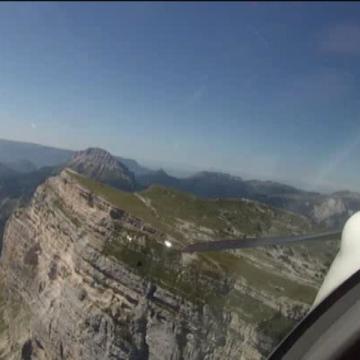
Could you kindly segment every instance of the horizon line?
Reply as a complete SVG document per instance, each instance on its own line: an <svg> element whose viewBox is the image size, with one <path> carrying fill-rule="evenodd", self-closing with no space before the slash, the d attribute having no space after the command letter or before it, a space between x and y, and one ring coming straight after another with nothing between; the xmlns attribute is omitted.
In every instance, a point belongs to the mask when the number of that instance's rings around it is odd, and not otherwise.
<svg viewBox="0 0 360 360"><path fill-rule="evenodd" d="M165 168L169 166L163 165L159 165L161 167L153 168L132 157L124 157L121 155L111 153L109 150L100 146L91 146L84 148L68 148L35 142L27 140L11 139L0 137L0 141L3 141L15 143L20 143L24 144L50 148L58 150L65 151L73 152L82 151L92 147L102 149L109 152L113 156L135 161L140 165L145 167L149 167L149 169L155 171L164 170L168 176L171 176L175 178L188 178L196 174L203 172L215 173L237 177L244 181L255 181L270 182L291 187L302 191L315 193L322 194L332 194L342 192L351 192L360 193L360 191L346 189L338 187L340 189L331 191L327 190L322 191L320 190L311 190L309 189L305 190L302 186L294 185L289 181L283 180L273 180L269 179L265 180L261 180L255 177L250 177L247 179L243 178L243 176L232 173L222 169L206 169L195 166L198 170L188 170L191 174L184 177L169 174L173 171ZM183 166L188 166L190 169L195 167L183 163ZM149 160L149 162L161 162L161 160ZM180 171L186 169L177 169ZM173 166L177 165L174 162Z"/></svg>

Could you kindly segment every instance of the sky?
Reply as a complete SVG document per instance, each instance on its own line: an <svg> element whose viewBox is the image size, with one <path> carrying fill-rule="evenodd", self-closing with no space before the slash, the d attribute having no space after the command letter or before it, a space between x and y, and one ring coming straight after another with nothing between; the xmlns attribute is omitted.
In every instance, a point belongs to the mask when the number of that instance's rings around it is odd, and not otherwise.
<svg viewBox="0 0 360 360"><path fill-rule="evenodd" d="M360 4L339 2L315 3L270 3L250 1L240 3L230 2L168 3L162 2L8 3L0 3L0 137L74 149L99 146L119 155L136 159L143 163L172 168L219 170L248 178L271 179L315 190L330 189L348 189L360 191L360 163L358 158L360 144Z"/></svg>

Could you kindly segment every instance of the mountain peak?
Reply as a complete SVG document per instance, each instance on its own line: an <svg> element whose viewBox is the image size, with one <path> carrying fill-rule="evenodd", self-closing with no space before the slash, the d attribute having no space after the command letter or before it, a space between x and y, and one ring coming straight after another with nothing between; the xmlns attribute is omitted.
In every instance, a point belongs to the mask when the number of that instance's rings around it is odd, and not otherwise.
<svg viewBox="0 0 360 360"><path fill-rule="evenodd" d="M104 154L109 155L111 156L110 152L102 148L94 147L90 147L82 151L79 151L88 154Z"/></svg>
<svg viewBox="0 0 360 360"><path fill-rule="evenodd" d="M114 160L118 160L116 159L111 154L111 153L104 149L95 147L91 147L84 150L76 152L73 157L72 159L79 157L91 157L94 159L102 159L110 161Z"/></svg>
<svg viewBox="0 0 360 360"><path fill-rule="evenodd" d="M68 166L79 173L95 180L103 182L123 190L130 191L135 189L135 181L134 176L128 169L128 168L106 150L99 148L88 148L88 149L81 151L75 153Z"/></svg>
<svg viewBox="0 0 360 360"><path fill-rule="evenodd" d="M202 171L193 175L192 178L201 178L214 179L220 180L220 179L224 180L241 181L242 181L242 178L241 177L232 175L227 173L214 171Z"/></svg>
<svg viewBox="0 0 360 360"><path fill-rule="evenodd" d="M169 177L169 174L162 168L159 169L154 172L154 173L158 175Z"/></svg>

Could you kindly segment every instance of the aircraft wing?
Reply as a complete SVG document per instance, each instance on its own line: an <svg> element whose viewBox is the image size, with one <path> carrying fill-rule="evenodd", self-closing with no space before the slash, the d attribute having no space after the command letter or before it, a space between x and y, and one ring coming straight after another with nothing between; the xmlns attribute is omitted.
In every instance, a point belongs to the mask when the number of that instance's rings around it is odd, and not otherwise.
<svg viewBox="0 0 360 360"><path fill-rule="evenodd" d="M276 237L267 237L248 239L223 240L203 242L200 242L188 245L181 250L186 253L201 252L214 251L218 251L232 249L237 249L250 248L273 245L285 245L291 243L307 241L321 241L336 240L340 239L341 235L341 231L335 231L331 232L326 232L317 234L305 235L294 236Z"/></svg>

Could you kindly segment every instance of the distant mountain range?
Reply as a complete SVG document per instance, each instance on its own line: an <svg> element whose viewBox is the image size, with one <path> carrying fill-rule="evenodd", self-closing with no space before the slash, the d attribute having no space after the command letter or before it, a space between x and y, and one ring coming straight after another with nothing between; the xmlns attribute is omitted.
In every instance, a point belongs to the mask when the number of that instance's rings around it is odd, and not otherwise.
<svg viewBox="0 0 360 360"><path fill-rule="evenodd" d="M360 210L360 194L352 192L338 192L330 194L323 194L301 190L284 184L270 181L248 180L244 180L240 177L222 173L206 172L201 172L190 177L181 179L169 176L163 169L155 172L137 177L137 181L145 187L155 184L173 188L179 190L192 193L197 196L205 198L246 198L264 203L268 205L304 215L318 224L322 224L329 228L333 228L342 227L347 218L354 212Z"/></svg>
<svg viewBox="0 0 360 360"><path fill-rule="evenodd" d="M8 165L2 164L0 162L0 178L10 177L11 176L16 174L16 171L7 166Z"/></svg>
<svg viewBox="0 0 360 360"><path fill-rule="evenodd" d="M5 164L7 167L18 173L29 173L37 170L38 168L35 164L30 161L26 159L20 159L22 160L18 160L8 163Z"/></svg>
<svg viewBox="0 0 360 360"><path fill-rule="evenodd" d="M38 168L45 166L52 166L57 165L68 162L73 154L73 151L61 149L35 144L22 142L12 141L0 139L0 163L12 163L25 160L29 161L35 165Z"/></svg>
<svg viewBox="0 0 360 360"><path fill-rule="evenodd" d="M162 169L152 173L142 175L137 178L140 183L146 186L153 184L159 184L165 186L174 187L184 191L191 192L200 197L215 198L222 197L233 198L253 196L255 193L259 196L271 194L298 194L303 192L303 191L287 185L270 181L244 180L240 177L230 175L225 173L204 171L196 174L187 178L177 178L169 175Z"/></svg>
<svg viewBox="0 0 360 360"><path fill-rule="evenodd" d="M50 176L57 174L61 168L53 167L43 167L34 171L25 173L13 170L2 172L1 168L9 169L1 164L0 165L0 250L1 248L1 241L5 223L15 208L22 204L26 203L31 197L36 188Z"/></svg>
<svg viewBox="0 0 360 360"><path fill-rule="evenodd" d="M33 174L35 169L45 165L63 167L68 166L80 173L123 190L129 191L140 190L156 184L193 194L202 198L246 198L257 201L306 216L316 223L332 228L341 227L346 219L354 212L360 210L360 194L352 192L343 191L330 194L323 194L301 190L291 186L271 181L245 180L240 177L218 172L203 171L186 178L178 178L170 175L163 169L156 171L144 167L134 160L112 155L103 149L89 149L85 151L78 152L39 145L5 140L0 140L0 178L13 176L26 172Z"/></svg>
<svg viewBox="0 0 360 360"><path fill-rule="evenodd" d="M63 149L36 144L0 139L0 164L10 164L12 168L16 165L18 166L22 163L23 169L25 166L25 162L28 162L28 167L31 163L34 170L46 166L58 166L61 164L67 164L76 152L71 150ZM153 171L141 165L135 160L121 157L115 157L126 166L130 171L136 175L144 175Z"/></svg>

